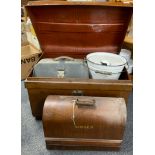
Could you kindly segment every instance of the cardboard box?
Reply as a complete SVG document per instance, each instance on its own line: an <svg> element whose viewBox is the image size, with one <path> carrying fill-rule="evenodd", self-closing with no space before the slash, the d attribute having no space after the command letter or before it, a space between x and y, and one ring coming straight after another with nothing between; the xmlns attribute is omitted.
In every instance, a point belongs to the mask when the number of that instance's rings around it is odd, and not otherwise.
<svg viewBox="0 0 155 155"><path fill-rule="evenodd" d="M38 49L40 49L40 47L37 37L35 36L30 32L26 32L26 34L28 42L34 46Z"/></svg>
<svg viewBox="0 0 155 155"><path fill-rule="evenodd" d="M39 60L42 54L41 50L39 50L32 45L30 44L26 45L21 47L21 79L23 80L27 78L31 72L33 68L33 67Z"/></svg>
<svg viewBox="0 0 155 155"><path fill-rule="evenodd" d="M30 19L28 17L25 25L25 29L27 38L27 41L38 49L40 49L40 45L37 37L35 31L33 27Z"/></svg>
<svg viewBox="0 0 155 155"><path fill-rule="evenodd" d="M23 22L21 22L21 45L23 46L28 44L28 42L25 28L25 23Z"/></svg>

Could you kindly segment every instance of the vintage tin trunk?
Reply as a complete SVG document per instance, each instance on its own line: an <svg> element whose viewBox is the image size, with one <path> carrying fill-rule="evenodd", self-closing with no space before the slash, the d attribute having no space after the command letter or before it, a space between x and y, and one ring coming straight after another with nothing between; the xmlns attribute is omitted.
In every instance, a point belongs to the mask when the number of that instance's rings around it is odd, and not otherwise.
<svg viewBox="0 0 155 155"><path fill-rule="evenodd" d="M123 42L132 13L132 7L130 4L126 4L119 2L116 3L112 2L67 2L41 1L37 1L35 2L31 2L25 7L31 20L40 44L41 48L43 52L43 58L53 58L61 56L69 56L75 58L84 58L88 53L100 51L106 52L119 53ZM58 78L35 77L31 74L25 81L25 86L28 90L29 98L31 106L33 116L37 118L42 117L43 106L45 99L48 95L74 95L95 96L124 97L127 103L128 96L132 88L132 83L125 69L119 80L99 80L74 78L66 78L62 79Z"/></svg>
<svg viewBox="0 0 155 155"><path fill-rule="evenodd" d="M78 97L72 96L59 96L53 95L55 96L49 95L45 101L43 112L43 125L46 144L48 149L59 147L68 148L70 149L75 148L85 148L89 149L100 148L119 148L122 142L123 138L124 130L126 122L126 114L127 116L125 100L123 98L105 97L99 97L77 96Z"/></svg>

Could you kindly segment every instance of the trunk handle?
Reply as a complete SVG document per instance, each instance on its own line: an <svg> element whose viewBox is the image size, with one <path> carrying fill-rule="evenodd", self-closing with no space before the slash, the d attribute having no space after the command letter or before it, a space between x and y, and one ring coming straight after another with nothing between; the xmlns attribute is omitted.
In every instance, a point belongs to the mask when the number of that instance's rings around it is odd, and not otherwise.
<svg viewBox="0 0 155 155"><path fill-rule="evenodd" d="M77 99L76 98L76 102L75 100L76 105L83 106L94 106L95 104L95 100L93 99L89 100Z"/></svg>
<svg viewBox="0 0 155 155"><path fill-rule="evenodd" d="M75 120L75 107L76 105L83 106L91 107L92 105L94 108L95 104L95 99L87 100L79 99L77 98L76 100L72 100L73 104L73 107L72 120L75 128L85 128L89 129L87 128L92 129L93 127L93 125L87 125L89 124L83 125L77 125L76 121Z"/></svg>

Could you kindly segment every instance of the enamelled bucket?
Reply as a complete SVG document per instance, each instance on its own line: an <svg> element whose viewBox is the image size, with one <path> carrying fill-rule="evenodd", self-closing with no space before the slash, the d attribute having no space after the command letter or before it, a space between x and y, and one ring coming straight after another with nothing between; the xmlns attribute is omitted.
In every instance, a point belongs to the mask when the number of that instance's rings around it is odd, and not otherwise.
<svg viewBox="0 0 155 155"><path fill-rule="evenodd" d="M94 52L96 53L91 53L86 56L86 58L89 70L90 70L91 75L93 79L115 79L115 80L119 79L121 73L123 69L126 65L127 64L127 60L123 57L119 55L111 53L103 52Z"/></svg>

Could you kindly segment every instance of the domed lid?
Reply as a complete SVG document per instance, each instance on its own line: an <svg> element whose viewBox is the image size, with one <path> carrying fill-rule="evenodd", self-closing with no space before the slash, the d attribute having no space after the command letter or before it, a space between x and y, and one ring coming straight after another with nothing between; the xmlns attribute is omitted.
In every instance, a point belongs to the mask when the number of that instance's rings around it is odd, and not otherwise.
<svg viewBox="0 0 155 155"><path fill-rule="evenodd" d="M44 57L56 57L64 55L76 58L84 58L88 54L92 52L104 51L108 52L117 53L119 52L123 42L128 26L132 13L132 5L119 2L74 2L70 2L58 1L60 2L52 1L36 1L34 2L29 2L26 8L28 14L31 20L40 44L41 48L44 53Z"/></svg>

